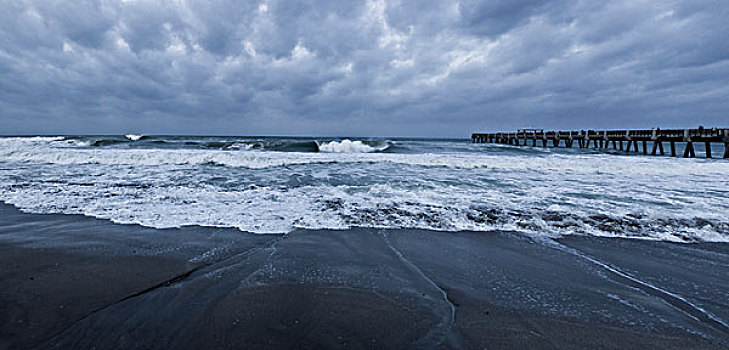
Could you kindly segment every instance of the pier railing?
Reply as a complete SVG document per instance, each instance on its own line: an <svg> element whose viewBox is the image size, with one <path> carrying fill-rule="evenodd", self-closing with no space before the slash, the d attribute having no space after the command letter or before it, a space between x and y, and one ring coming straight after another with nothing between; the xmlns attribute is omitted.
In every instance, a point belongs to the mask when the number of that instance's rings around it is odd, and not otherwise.
<svg viewBox="0 0 729 350"><path fill-rule="evenodd" d="M669 129L665 130L658 128L646 130L588 130L566 131L546 131L539 129L524 129L513 132L485 133L475 133L471 136L473 143L496 143L527 147L529 143L535 148L540 141L542 147L558 147L562 144L568 148L572 148L575 143L581 148L598 148L618 150L624 152L641 152L639 145L641 142L643 154L648 155L648 141L652 146L651 155L664 155L664 141L670 144L671 156L676 156L676 143L685 143L683 158L696 157L693 143L705 143L706 158L712 158L711 143L724 143L724 149L723 158L729 158L729 128L699 128L695 129Z"/></svg>

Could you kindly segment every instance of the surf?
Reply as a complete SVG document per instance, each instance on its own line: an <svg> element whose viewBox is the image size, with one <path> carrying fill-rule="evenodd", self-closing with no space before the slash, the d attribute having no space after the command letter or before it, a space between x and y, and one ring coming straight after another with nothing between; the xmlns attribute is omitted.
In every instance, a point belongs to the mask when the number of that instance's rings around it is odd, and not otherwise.
<svg viewBox="0 0 729 350"><path fill-rule="evenodd" d="M336 141L324 142L320 144L318 142L318 148L319 152L334 153L368 153L381 152L386 150L391 146L389 141L364 141L344 139L340 141Z"/></svg>

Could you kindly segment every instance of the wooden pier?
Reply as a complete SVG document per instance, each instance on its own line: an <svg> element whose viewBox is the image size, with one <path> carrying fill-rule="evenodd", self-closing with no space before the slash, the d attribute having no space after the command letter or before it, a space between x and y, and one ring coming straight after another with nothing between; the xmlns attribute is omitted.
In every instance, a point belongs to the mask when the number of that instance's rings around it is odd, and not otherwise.
<svg viewBox="0 0 729 350"><path fill-rule="evenodd" d="M645 155L665 155L669 150L671 156L677 157L676 143L685 144L683 158L695 158L696 154L694 147L694 143L703 143L706 149L705 154L707 158L712 158L711 143L723 143L724 147L723 158L729 158L729 128L704 128L700 127L696 129L676 129L664 130L657 128L646 130L590 130L568 131L545 131L541 129L524 129L509 133L475 133L471 136L473 143L494 143L518 146L528 146L537 147L540 141L542 147L562 147L571 148L575 145L580 148L611 149L628 153L641 153ZM664 149L664 143L668 143L670 148ZM651 149L649 152L649 143L651 143Z"/></svg>

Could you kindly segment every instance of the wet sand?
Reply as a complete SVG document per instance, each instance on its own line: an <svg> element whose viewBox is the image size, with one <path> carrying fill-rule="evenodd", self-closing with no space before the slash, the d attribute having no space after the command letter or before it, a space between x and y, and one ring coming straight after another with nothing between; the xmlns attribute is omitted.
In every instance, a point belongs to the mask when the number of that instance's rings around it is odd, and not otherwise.
<svg viewBox="0 0 729 350"><path fill-rule="evenodd" d="M24 214L10 206L0 204L0 348L17 349L44 348L75 349L96 347L101 349L294 348L535 348L539 349L626 348L685 349L729 347L729 244L685 244L588 237L570 237L557 240L536 238L513 232L453 233L412 230L297 231L287 235L253 235L236 230L194 227L158 230L77 216Z"/></svg>

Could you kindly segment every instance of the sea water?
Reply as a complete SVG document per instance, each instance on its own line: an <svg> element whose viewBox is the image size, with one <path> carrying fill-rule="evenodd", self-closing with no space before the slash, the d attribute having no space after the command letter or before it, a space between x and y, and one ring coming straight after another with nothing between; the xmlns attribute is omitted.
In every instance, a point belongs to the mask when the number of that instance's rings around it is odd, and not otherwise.
<svg viewBox="0 0 729 350"><path fill-rule="evenodd" d="M586 235L641 238L682 242L711 241L729 242L729 161L718 159L690 159L628 155L613 151L476 144L464 139L391 139L157 136L127 135L109 136L0 137L0 199L27 212L77 214L159 228L193 225L232 227L255 233L286 233L297 229L400 228L418 228L442 231L473 231L514 230L539 235Z"/></svg>

